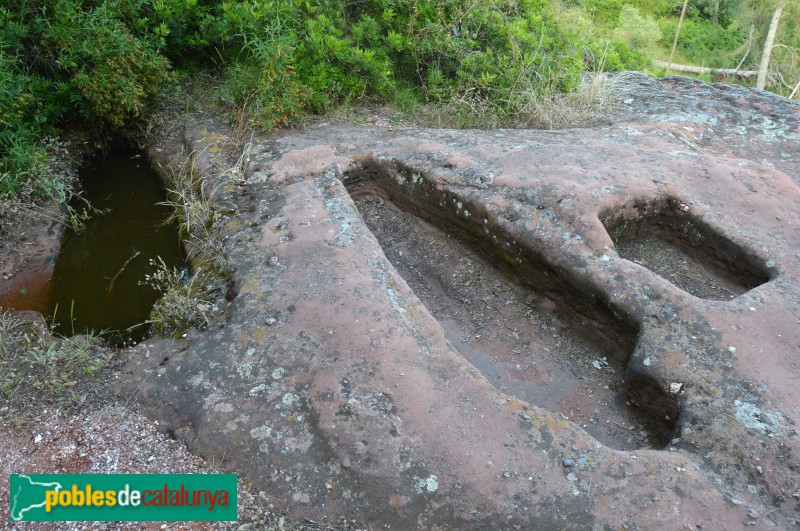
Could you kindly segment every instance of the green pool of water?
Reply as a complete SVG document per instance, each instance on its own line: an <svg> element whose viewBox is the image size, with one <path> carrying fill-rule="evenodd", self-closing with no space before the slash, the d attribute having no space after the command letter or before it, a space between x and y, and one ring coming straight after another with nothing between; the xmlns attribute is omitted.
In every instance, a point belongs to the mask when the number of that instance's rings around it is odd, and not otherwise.
<svg viewBox="0 0 800 531"><path fill-rule="evenodd" d="M160 256L169 267L185 267L185 257L176 224L167 222L172 209L159 203L165 201L165 192L160 180L140 152L128 149L116 149L103 159L88 162L80 172L85 197L96 209L107 212L90 218L80 232L66 230L54 268L51 287L52 293L50 314L57 324L56 331L67 336L92 331L114 340L142 340L149 327L145 324L159 293L147 285L140 285L147 275L156 269L150 262Z"/></svg>

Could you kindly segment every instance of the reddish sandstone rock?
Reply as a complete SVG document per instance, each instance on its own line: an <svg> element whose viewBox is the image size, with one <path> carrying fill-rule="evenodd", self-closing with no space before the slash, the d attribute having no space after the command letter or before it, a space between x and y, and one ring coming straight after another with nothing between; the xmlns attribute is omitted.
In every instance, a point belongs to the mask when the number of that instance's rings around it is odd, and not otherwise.
<svg viewBox="0 0 800 531"><path fill-rule="evenodd" d="M235 267L236 296L224 321L179 341L147 341L155 356L132 355L122 394L135 394L145 409L201 455L220 457L295 515L356 518L375 527L526 528L730 529L744 524L786 528L798 516L795 494L800 484L796 419L800 417L800 294L799 105L766 93L672 78L629 77L630 92L611 126L563 131L460 131L320 125L272 134L256 142L245 178L225 185L219 200L237 206L226 226L227 255ZM206 163L206 177L213 180L222 156L203 150L215 125L199 118L187 122L185 141ZM425 272L407 255L409 251L449 257ZM564 399L551 404L544 395L560 390L547 376L563 369ZM457 310L460 293L481 295ZM312 153L326 164L299 159ZM610 384L592 387L606 373ZM412 234L391 235L393 226ZM428 223L445 228L442 237ZM436 306L443 296L453 304Z"/></svg>

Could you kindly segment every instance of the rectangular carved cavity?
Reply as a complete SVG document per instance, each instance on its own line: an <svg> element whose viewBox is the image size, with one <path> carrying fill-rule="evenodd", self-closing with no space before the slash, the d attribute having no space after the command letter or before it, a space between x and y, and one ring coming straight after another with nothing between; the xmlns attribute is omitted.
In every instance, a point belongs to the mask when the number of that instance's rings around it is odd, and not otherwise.
<svg viewBox="0 0 800 531"><path fill-rule="evenodd" d="M624 378L628 362L638 337L638 325L611 310L602 296L550 267L535 248L535 242L515 242L482 206L442 190L421 173L399 163L388 163L367 159L342 178L367 225L382 245L385 255L446 332L451 344L492 382L498 390L570 418L605 445L616 448L664 447L673 435L677 415L630 407L631 390Z"/></svg>
<svg viewBox="0 0 800 531"><path fill-rule="evenodd" d="M599 216L615 245L616 251L621 257L644 266L679 288L699 298L713 300L729 300L750 290L770 280L770 274L763 262L753 253L732 241L693 215L689 207L673 197L656 201L630 203L619 209L606 211Z"/></svg>

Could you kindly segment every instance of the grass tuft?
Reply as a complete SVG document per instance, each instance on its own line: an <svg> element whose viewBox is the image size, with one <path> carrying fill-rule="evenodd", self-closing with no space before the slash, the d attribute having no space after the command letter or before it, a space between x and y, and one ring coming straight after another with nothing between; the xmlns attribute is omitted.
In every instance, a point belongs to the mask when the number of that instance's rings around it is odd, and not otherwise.
<svg viewBox="0 0 800 531"><path fill-rule="evenodd" d="M621 84L617 77L613 77L603 74L594 74L585 78L576 90L568 93L549 96L538 96L531 99L519 118L521 126L543 129L561 129L575 127L584 127L596 124L603 121L604 117L619 103L622 90Z"/></svg>
<svg viewBox="0 0 800 531"><path fill-rule="evenodd" d="M45 321L40 318L36 320L20 317L20 313L4 312L0 309L0 396L5 402L22 408L34 402L47 402L66 408L79 406L84 402L87 393L95 387L95 379L99 373L111 365L112 354L95 335L87 334L66 338L53 334Z"/></svg>
<svg viewBox="0 0 800 531"><path fill-rule="evenodd" d="M573 127L584 127L601 123L608 114L619 103L622 86L617 77L601 74L592 74L585 77L575 90L570 92L545 95L540 94L530 88L520 90L512 96L512 101L499 102L470 94L466 94L445 104L430 106L423 112L426 122L433 127L462 129L467 128L484 129L507 128L561 129Z"/></svg>
<svg viewBox="0 0 800 531"><path fill-rule="evenodd" d="M221 278L228 279L232 271L225 257L220 222L223 216L220 205L215 199L221 183L213 187L195 171L195 156L189 156L179 167L172 172L168 180L168 199L163 204L172 208L173 212L170 221L178 223L181 236L186 241L190 260L195 268L204 270Z"/></svg>
<svg viewBox="0 0 800 531"><path fill-rule="evenodd" d="M432 104L425 108L422 113L423 119L426 124L435 128L466 129L491 129L511 126L500 104L485 98L473 94L467 93L444 104Z"/></svg>
<svg viewBox="0 0 800 531"><path fill-rule="evenodd" d="M156 261L151 260L151 264L156 266L156 272L147 276L144 283L161 292L162 296L155 304L151 312L150 320L154 332L160 335L178 336L192 327L207 327L210 322L210 317L213 306L213 292L208 285L213 282L214 276L207 273L201 268L196 269L191 275L187 269L169 268L160 258Z"/></svg>

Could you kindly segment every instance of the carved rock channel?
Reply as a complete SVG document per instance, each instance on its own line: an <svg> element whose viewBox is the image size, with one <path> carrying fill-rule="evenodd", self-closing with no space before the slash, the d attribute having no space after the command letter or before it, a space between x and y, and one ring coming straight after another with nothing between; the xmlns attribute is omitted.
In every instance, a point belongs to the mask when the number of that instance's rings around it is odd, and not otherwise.
<svg viewBox="0 0 800 531"><path fill-rule="evenodd" d="M668 197L653 202L642 204L628 204L625 208L600 214L608 233L613 235L616 250L621 257L641 263L681 289L697 297L712 300L729 300L769 281L773 274L757 254L734 242L693 216L689 206L675 198Z"/></svg>
<svg viewBox="0 0 800 531"><path fill-rule="evenodd" d="M343 174L343 180L372 233L378 238L388 258L442 326L453 346L484 374L501 391L554 412L581 425L604 445L621 449L644 447L664 448L673 437L679 409L672 399L644 375L624 382L624 374L638 338L639 325L611 307L606 296L565 272L558 273L536 249L535 235L524 235L518 242L507 233L502 219L496 219L477 202L439 190L425 175L400 163L384 163L368 158ZM631 380L637 383L636 390L629 387Z"/></svg>

